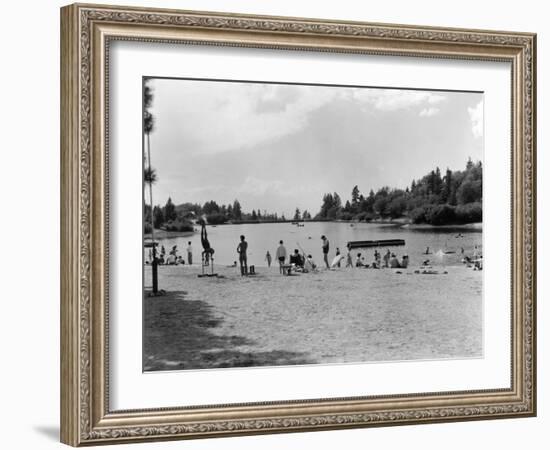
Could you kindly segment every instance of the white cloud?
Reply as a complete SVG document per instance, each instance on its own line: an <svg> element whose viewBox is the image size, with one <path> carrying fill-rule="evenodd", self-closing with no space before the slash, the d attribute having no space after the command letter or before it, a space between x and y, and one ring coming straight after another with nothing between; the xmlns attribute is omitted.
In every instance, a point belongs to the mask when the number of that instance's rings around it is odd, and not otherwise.
<svg viewBox="0 0 550 450"><path fill-rule="evenodd" d="M439 113L440 109L438 108L433 107L429 107L421 110L419 114L420 117L430 117L435 115Z"/></svg>
<svg viewBox="0 0 550 450"><path fill-rule="evenodd" d="M276 192L281 190L285 187L282 181L268 180L260 179L252 176L248 176L242 184L236 190L237 193L250 193L256 195L264 195L269 192Z"/></svg>
<svg viewBox="0 0 550 450"><path fill-rule="evenodd" d="M156 129L152 136L155 145L183 155L216 154L259 147L268 142L275 141L299 132L308 126L312 113L333 102L351 102L367 113L377 110L390 113L405 110L417 111L422 116L431 116L438 112L436 105L448 100L447 94L438 92L395 89L351 88L220 82L212 82L185 80L157 80L153 81L154 96L153 107ZM161 137L162 141L158 145L156 139Z"/></svg>
<svg viewBox="0 0 550 450"><path fill-rule="evenodd" d="M180 148L188 154L209 153L217 153L253 147L294 133L306 127L309 112L314 111L333 99L338 92L336 89L324 89L315 87L241 83L229 83L163 80L154 80L155 97L153 107L158 135L163 134L171 145Z"/></svg>
<svg viewBox="0 0 550 450"><path fill-rule="evenodd" d="M395 89L369 89L357 88L353 90L353 95L355 99L362 101L375 108L382 111L394 111L427 105L435 105L447 100L444 95L428 91L401 90Z"/></svg>
<svg viewBox="0 0 550 450"><path fill-rule="evenodd" d="M483 135L483 99L474 107L468 107L468 112L470 117L472 128L472 134L477 138L481 138Z"/></svg>
<svg viewBox="0 0 550 450"><path fill-rule="evenodd" d="M260 197L270 194L276 194L280 196L288 195L294 197L300 194L304 194L314 192L318 192L318 187L314 186L311 184L294 184L279 180L272 180L262 179L252 176L247 176L243 183L234 190L238 194L248 194Z"/></svg>

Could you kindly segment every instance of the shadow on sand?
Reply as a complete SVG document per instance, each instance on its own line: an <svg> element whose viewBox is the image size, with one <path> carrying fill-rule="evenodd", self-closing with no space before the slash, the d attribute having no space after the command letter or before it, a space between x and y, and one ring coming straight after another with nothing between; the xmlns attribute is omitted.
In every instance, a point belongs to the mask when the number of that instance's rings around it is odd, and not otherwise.
<svg viewBox="0 0 550 450"><path fill-rule="evenodd" d="M187 292L175 291L160 297L145 297L144 308L143 341L143 370L148 371L245 367L311 364L316 363L307 354L282 350L251 352L253 351L238 351L239 346L253 346L255 342L242 336L231 335L225 336L216 335L210 331L220 325L223 319L215 317L212 306L203 301L187 299Z"/></svg>

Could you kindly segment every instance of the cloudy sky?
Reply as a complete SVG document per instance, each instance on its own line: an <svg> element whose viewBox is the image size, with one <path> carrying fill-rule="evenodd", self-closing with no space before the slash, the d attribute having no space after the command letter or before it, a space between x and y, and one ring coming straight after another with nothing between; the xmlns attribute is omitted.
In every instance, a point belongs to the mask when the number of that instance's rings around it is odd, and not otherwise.
<svg viewBox="0 0 550 450"><path fill-rule="evenodd" d="M227 205L238 198L245 211L258 209L291 215L296 207L317 213L324 192L338 192L344 201L350 197L351 190L356 183L364 194L384 186L404 188L415 178L419 178L437 166L441 168L462 169L468 158L481 161L483 152L483 94L473 93L390 89L185 80L153 79L149 81L154 94L152 112L155 118L155 130L151 135L152 163L159 176L154 189L155 203L163 204L170 195L176 204L184 202L203 203L211 199Z"/></svg>

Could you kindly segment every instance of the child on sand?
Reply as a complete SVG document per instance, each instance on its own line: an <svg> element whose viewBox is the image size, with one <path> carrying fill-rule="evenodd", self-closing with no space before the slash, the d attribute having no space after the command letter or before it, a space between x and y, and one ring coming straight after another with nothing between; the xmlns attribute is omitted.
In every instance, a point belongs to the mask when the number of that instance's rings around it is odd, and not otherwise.
<svg viewBox="0 0 550 450"><path fill-rule="evenodd" d="M389 262L391 255L391 253L389 249L387 249L387 251L384 256L383 258L384 262L384 267L387 268L389 267Z"/></svg>
<svg viewBox="0 0 550 450"><path fill-rule="evenodd" d="M193 251L191 243L191 241L188 241L187 252L187 256L188 264L191 265L192 265L193 257Z"/></svg>
<svg viewBox="0 0 550 450"><path fill-rule="evenodd" d="M267 251L265 258L268 264L268 267L272 266L271 265L272 258L270 253L271 252Z"/></svg>
<svg viewBox="0 0 550 450"><path fill-rule="evenodd" d="M304 266L304 271L307 272L312 272L316 271L317 266L315 264L311 254L308 254Z"/></svg>
<svg viewBox="0 0 550 450"><path fill-rule="evenodd" d="M351 253L351 249L350 251L349 247L346 256L346 268L351 267L353 267L352 257Z"/></svg>

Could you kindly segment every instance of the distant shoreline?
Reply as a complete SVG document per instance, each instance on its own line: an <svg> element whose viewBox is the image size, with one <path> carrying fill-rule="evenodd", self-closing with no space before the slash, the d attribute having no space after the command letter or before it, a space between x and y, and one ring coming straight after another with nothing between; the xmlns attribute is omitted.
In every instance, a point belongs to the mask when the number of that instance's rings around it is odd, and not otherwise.
<svg viewBox="0 0 550 450"><path fill-rule="evenodd" d="M427 229L425 230L432 229L442 230L449 229L455 229L470 230L481 231L483 227L483 222L474 222L476 223L458 224L432 225L428 224L406 224L402 225L402 228L413 229Z"/></svg>
<svg viewBox="0 0 550 450"><path fill-rule="evenodd" d="M159 229L155 229L154 233L155 235L155 239L164 239L171 238L186 237L190 237L192 236L197 232L193 231L182 232L178 231L167 231ZM151 233L146 233L145 232L144 237L150 239L151 237Z"/></svg>
<svg viewBox="0 0 550 450"><path fill-rule="evenodd" d="M365 222L337 220L320 220L294 221L290 220L280 221L246 221L227 223L216 225L206 225L210 227L214 227L228 225L243 225L256 224L279 223L298 223L302 224L323 222L351 224L391 225L414 230L444 230L449 229L464 230L481 231L483 227L482 222L459 224L432 225L430 224L412 224L408 218L403 218L392 220L374 220L369 222ZM182 237L192 237L199 230L186 232L172 231L167 231L159 229L155 229L155 239L166 239ZM143 237L150 239L152 234L146 233Z"/></svg>

